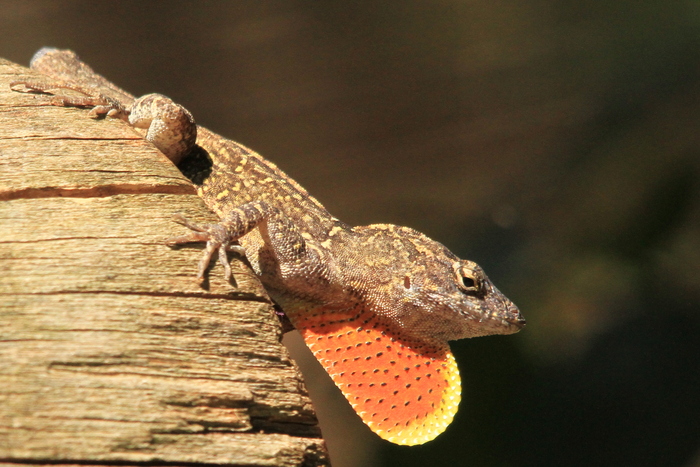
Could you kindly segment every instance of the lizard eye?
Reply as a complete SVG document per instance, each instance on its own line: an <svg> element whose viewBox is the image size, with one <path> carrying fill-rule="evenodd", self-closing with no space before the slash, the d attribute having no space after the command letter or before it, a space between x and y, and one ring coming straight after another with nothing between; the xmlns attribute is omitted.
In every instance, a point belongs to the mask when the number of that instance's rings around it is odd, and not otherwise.
<svg viewBox="0 0 700 467"><path fill-rule="evenodd" d="M462 283L464 287L464 288L468 289L475 288L476 284L475 280L474 279L470 277L462 276Z"/></svg>
<svg viewBox="0 0 700 467"><path fill-rule="evenodd" d="M455 268L456 278L458 287L467 295L479 295L483 293L483 282L478 270L478 266L474 267L470 267L470 263L456 263Z"/></svg>

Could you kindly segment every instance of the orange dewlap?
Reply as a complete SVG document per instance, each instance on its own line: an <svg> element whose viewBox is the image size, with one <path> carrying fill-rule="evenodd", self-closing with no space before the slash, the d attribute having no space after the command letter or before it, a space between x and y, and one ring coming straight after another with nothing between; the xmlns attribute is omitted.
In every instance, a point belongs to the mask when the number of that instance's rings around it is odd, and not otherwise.
<svg viewBox="0 0 700 467"><path fill-rule="evenodd" d="M400 337L400 333L392 331L372 313L360 311L352 316L333 321L334 313L305 313L301 316L294 316L292 321L313 353L362 419L377 435L396 444L415 445L430 441L443 432L453 419L460 401L461 385L458 369L448 346L427 345L414 340Z"/></svg>

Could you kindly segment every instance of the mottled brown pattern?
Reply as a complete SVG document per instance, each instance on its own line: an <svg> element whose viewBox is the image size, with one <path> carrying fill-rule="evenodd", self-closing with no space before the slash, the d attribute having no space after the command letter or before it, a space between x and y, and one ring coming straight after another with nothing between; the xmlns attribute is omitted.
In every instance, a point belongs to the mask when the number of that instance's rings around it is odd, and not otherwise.
<svg viewBox="0 0 700 467"><path fill-rule="evenodd" d="M247 148L195 125L190 118L171 119L172 127L164 129L149 127L149 139L175 163L184 157L179 167L190 177L204 201L222 220L220 224L197 226L182 219L178 220L194 232L171 242L207 241L207 248L199 272L202 278L213 254L218 251L221 259L227 249L243 248L248 260L273 299L279 304L364 421L380 436L398 444L421 444L442 433L454 416L460 397L460 378L446 341L492 334L511 334L521 329L525 322L516 306L496 289L480 267L469 260L460 260L441 244L410 228L381 224L351 228L329 214L321 204L273 164ZM132 97L95 75L70 52L44 49L34 58L32 66L50 74L53 67L61 71L53 78L70 81L70 68L76 69L74 85L63 86L86 93L80 86L91 86L99 105L108 106L116 99L114 116L128 115L131 124L141 127L164 113L190 114L164 96L145 96L132 103ZM383 368L367 368L366 359L379 358L374 350L361 358L356 351L368 342L357 341L349 360L333 341L353 333L357 336L371 335L372 339L390 339L401 351L392 359L376 360L389 367L399 361L440 362L441 377L423 378L421 389L428 393L433 389L442 396L427 405L417 403L418 395L406 390L407 378L422 378L415 365L408 375L385 379ZM378 394L391 395L392 403L372 405L367 387L385 384ZM365 372L360 391L345 376L353 371ZM196 147L182 142L196 131ZM416 413L405 402L413 398ZM64 98L64 105L81 101ZM363 409L369 404L373 407L369 414ZM395 408L402 405L400 417ZM166 130L167 137L157 139ZM19 83L31 88L33 83Z"/></svg>

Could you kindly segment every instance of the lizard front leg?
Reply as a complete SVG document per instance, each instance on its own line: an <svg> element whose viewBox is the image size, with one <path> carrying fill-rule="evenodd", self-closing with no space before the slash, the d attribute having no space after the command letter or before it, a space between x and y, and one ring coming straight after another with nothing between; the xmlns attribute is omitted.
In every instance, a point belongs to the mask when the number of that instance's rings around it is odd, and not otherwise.
<svg viewBox="0 0 700 467"><path fill-rule="evenodd" d="M206 248L198 267L198 281L203 281L206 270L211 262L214 252L218 252L219 260L225 270L226 280L232 280L232 272L226 256L227 251L235 251L241 254L245 254L244 248L236 243L239 238L245 235L255 228L259 228L263 232L263 236L275 255L277 263L281 266L295 265L297 270L303 267L308 261L319 262L314 256L314 250L308 248L305 240L295 225L286 219L284 215L276 208L263 201L257 201L247 203L230 210L225 216L220 223L200 225L191 222L179 214L174 217L175 221L192 230L191 234L167 239L165 244L174 245L196 242L206 242Z"/></svg>

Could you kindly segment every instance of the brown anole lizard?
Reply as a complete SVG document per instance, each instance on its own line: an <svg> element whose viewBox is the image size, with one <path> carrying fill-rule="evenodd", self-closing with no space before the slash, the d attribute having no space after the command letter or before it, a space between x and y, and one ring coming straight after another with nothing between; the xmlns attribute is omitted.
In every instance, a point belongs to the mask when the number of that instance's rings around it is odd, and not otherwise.
<svg viewBox="0 0 700 467"><path fill-rule="evenodd" d="M136 99L94 72L72 52L46 48L36 53L31 67L51 77L49 81L11 83L14 90L52 92L64 87L79 92L81 97L54 96L54 104L90 107L93 116L106 114L129 121L134 126L148 129L147 137L193 181L200 196L221 219L220 224L196 225L179 216L176 220L190 229L191 233L168 241L172 244L206 241L206 249L197 274L201 281L215 252L230 279L231 271L225 251L233 249L244 253L273 300L279 305L363 421L381 437L397 444L414 445L428 442L444 431L456 413L462 391L459 373L447 341L486 335L515 333L526 324L517 307L498 290L476 263L456 257L443 245L410 228L383 224L352 227L331 216L323 206L276 166L248 148L195 125L191 113L164 96L152 94Z"/></svg>

